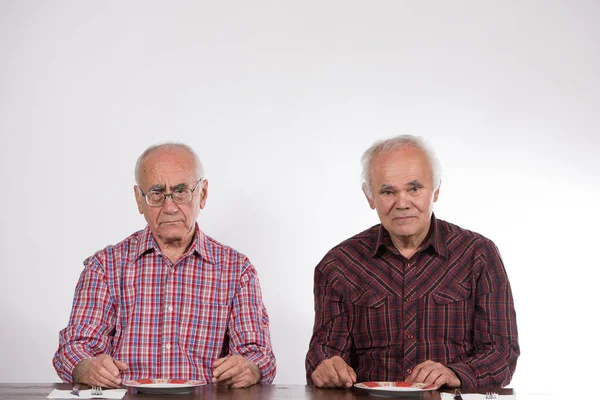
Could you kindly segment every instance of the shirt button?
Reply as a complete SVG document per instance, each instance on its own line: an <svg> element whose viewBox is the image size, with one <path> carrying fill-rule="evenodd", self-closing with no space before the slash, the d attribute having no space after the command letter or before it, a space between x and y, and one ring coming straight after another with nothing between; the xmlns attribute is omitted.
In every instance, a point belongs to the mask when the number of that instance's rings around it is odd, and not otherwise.
<svg viewBox="0 0 600 400"><path fill-rule="evenodd" d="M412 369L408 368L406 371L408 375L409 373L409 376L412 372Z"/></svg>
<svg viewBox="0 0 600 400"><path fill-rule="evenodd" d="M412 333L408 333L410 334L407 334L407 338L412 340L413 338L414 340L414 337Z"/></svg>
<svg viewBox="0 0 600 400"><path fill-rule="evenodd" d="M407 297L405 301L408 303L409 303L413 300L412 299L411 297Z"/></svg>
<svg viewBox="0 0 600 400"><path fill-rule="evenodd" d="M167 309L170 313L171 312L173 311L173 307L172 306L168 306Z"/></svg>
<svg viewBox="0 0 600 400"><path fill-rule="evenodd" d="M166 344L165 347L167 350L171 348L171 345L170 344Z"/></svg>

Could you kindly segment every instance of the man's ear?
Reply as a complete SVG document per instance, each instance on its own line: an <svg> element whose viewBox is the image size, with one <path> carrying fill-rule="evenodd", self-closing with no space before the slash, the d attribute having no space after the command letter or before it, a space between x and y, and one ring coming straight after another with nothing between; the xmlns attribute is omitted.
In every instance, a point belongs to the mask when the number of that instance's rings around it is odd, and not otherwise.
<svg viewBox="0 0 600 400"><path fill-rule="evenodd" d="M375 204L372 198L373 197L369 195L369 193L366 182L362 184L362 189L365 196L366 197L371 209L375 209Z"/></svg>
<svg viewBox="0 0 600 400"><path fill-rule="evenodd" d="M142 214L143 214L143 204L142 202L146 201L142 198L143 196L141 195L139 187L136 185L135 184L133 188L134 190L134 194L136 201L139 213Z"/></svg>
<svg viewBox="0 0 600 400"><path fill-rule="evenodd" d="M200 200L199 204L201 210L204 208L206 204L208 193L208 180L204 179L202 182L202 187L200 193Z"/></svg>
<svg viewBox="0 0 600 400"><path fill-rule="evenodd" d="M440 183L438 186L438 187L434 193L433 201L436 202L437 202L439 195L439 193L441 185L441 180Z"/></svg>

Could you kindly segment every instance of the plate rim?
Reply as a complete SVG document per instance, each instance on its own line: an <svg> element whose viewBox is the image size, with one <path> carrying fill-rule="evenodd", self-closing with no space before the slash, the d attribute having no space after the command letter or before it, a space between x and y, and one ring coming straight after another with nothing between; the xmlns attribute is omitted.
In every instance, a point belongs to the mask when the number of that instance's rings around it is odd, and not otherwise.
<svg viewBox="0 0 600 400"><path fill-rule="evenodd" d="M142 379L129 379L122 382L124 386L135 388L163 389L172 389L192 387L196 387L201 386L207 383L197 380L174 379L168 378L144 378ZM141 382L139 381L152 381L150 382ZM165 385L163 386L154 386L156 385ZM171 382L173 381L179 381L177 382Z"/></svg>
<svg viewBox="0 0 600 400"><path fill-rule="evenodd" d="M358 382L353 385L359 389L389 392L403 393L431 391L439 389L440 387L433 384L427 384L423 388L416 387L414 388L408 387L404 388L407 390L394 390L395 386L390 385L384 386L369 387L364 385L368 383L385 384L410 383L411 384L424 385L426 384L412 382L400 381L365 381L361 382Z"/></svg>

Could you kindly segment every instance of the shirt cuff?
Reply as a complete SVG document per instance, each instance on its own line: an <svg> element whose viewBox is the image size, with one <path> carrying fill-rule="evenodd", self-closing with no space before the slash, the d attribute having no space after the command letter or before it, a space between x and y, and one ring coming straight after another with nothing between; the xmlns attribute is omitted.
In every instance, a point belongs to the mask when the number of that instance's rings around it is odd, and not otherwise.
<svg viewBox="0 0 600 400"><path fill-rule="evenodd" d="M63 350L61 355L57 352L54 358L53 363L59 377L65 382L69 383L73 383L73 371L78 364L84 359L93 358L93 356L87 354L74 352L72 351L68 352Z"/></svg>
<svg viewBox="0 0 600 400"><path fill-rule="evenodd" d="M464 363L459 363L455 364L447 365L447 367L451 369L457 376L461 382L461 388L477 388L477 385L474 372L468 364Z"/></svg>
<svg viewBox="0 0 600 400"><path fill-rule="evenodd" d="M253 363L258 367L261 374L260 384L271 384L275 378L276 372L276 363L275 359L273 355L267 355L259 353L253 354L255 355L245 357L247 360Z"/></svg>

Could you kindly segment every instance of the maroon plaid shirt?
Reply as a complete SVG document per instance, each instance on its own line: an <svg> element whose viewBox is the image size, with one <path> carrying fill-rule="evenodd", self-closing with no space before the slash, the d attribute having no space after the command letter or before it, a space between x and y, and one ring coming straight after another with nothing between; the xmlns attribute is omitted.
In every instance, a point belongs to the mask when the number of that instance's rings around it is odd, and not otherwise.
<svg viewBox="0 0 600 400"><path fill-rule="evenodd" d="M488 238L433 217L430 232L421 249L410 260L402 256L392 244L390 236L381 225L377 225L343 242L331 250L316 267L314 280L315 314L314 330L306 360L307 382L312 385L311 374L321 361L339 355L356 371L358 381L403 381L415 366L428 359L439 362L454 370L464 387L494 387L507 385L511 380L519 354L516 318L510 285L498 249Z"/></svg>

